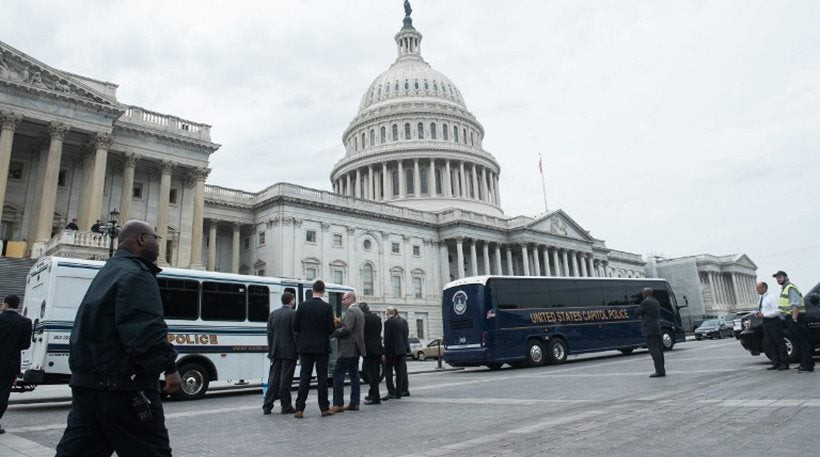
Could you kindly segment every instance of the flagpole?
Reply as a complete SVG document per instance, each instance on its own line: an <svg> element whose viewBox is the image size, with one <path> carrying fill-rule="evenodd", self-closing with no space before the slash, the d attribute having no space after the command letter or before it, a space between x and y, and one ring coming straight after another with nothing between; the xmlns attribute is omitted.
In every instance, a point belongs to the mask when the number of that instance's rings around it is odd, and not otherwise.
<svg viewBox="0 0 820 457"><path fill-rule="evenodd" d="M539 171L541 175L542 185L543 196L544 198L545 212L548 212L547 197L545 184L545 180L543 171L541 153L539 153Z"/></svg>

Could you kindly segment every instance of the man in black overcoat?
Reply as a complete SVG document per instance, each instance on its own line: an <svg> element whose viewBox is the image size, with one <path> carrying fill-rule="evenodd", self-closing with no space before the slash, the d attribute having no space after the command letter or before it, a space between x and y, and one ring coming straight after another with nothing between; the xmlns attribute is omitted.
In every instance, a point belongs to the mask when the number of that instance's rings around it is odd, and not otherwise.
<svg viewBox="0 0 820 457"><path fill-rule="evenodd" d="M271 312L267 325L268 347L268 357L271 361L268 379L268 387L263 404L263 414L267 415L272 412L274 400L280 399L281 414L294 414L295 410L291 403L291 387L298 355L293 330L293 324L296 312L293 308L295 304L295 295L290 292L284 292L281 298L282 306Z"/></svg>
<svg viewBox="0 0 820 457"><path fill-rule="evenodd" d="M332 307L326 302L322 298L325 293L325 283L318 279L313 285L312 289L313 297L298 306L294 320L293 329L296 336L297 350L301 362L299 388L295 406L295 418L303 418L307 398L310 386L310 381L314 367L316 368L318 401L322 417L333 415L328 398L328 378L329 356L331 351L330 336L335 331L334 317Z"/></svg>

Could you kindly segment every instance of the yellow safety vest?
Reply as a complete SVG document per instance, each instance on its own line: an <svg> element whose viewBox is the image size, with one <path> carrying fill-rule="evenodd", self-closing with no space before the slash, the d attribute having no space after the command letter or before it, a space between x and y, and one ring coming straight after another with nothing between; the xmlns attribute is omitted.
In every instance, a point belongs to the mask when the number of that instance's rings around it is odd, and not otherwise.
<svg viewBox="0 0 820 457"><path fill-rule="evenodd" d="M798 293L800 297L800 305L799 312L805 312L805 308L803 299L802 295L795 285L788 283L782 288L780 296L779 305L779 309L782 314L791 315L792 311L792 307L791 303L789 299L789 295L790 289L794 289Z"/></svg>

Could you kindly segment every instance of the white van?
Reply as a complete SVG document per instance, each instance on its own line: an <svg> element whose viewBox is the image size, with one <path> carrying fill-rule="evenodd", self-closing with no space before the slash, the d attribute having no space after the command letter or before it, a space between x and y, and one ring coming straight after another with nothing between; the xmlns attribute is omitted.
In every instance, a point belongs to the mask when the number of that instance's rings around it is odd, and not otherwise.
<svg viewBox="0 0 820 457"><path fill-rule="evenodd" d="M182 381L182 388L176 396L182 399L202 398L210 382L218 380L234 380L261 381L268 374L266 325L270 310L280 306L282 292L289 291L295 294L299 304L310 295L311 281L167 268L157 275L169 332L168 338L178 353L177 364ZM66 384L71 376L68 364L69 340L77 310L93 278L105 262L53 257L45 257L38 260L28 273L22 313L33 321L32 346L22 354L22 381L17 388L29 390L39 384ZM325 299L332 305L337 316L342 315L341 296L354 288L327 283Z"/></svg>

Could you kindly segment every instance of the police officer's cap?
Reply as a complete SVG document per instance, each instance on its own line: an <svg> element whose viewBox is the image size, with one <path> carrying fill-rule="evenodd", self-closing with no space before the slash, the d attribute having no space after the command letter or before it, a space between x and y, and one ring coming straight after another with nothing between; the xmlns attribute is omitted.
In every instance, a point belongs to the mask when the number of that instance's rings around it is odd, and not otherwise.
<svg viewBox="0 0 820 457"><path fill-rule="evenodd" d="M785 277L789 277L788 276L784 271L780 270L781 271L777 271L774 275L773 273L772 277L776 277L775 278L779 276Z"/></svg>

